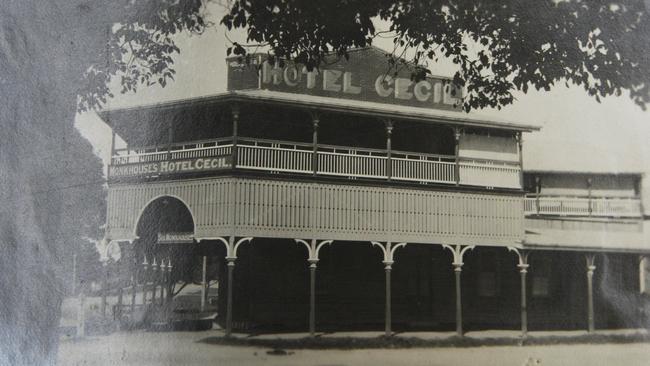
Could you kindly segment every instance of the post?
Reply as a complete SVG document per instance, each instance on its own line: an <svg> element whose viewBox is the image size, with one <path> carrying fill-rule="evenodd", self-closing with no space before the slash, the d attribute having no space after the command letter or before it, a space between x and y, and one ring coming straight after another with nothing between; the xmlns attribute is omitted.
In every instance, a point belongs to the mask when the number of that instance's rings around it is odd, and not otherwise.
<svg viewBox="0 0 650 366"><path fill-rule="evenodd" d="M387 153L386 166L386 174L389 182L392 178L392 162L391 158L392 152L392 133L394 126L393 120L388 119L385 121L386 137L386 149Z"/></svg>
<svg viewBox="0 0 650 366"><path fill-rule="evenodd" d="M591 199L591 178L587 178L587 200L588 204L589 216L591 216L591 212L593 211Z"/></svg>
<svg viewBox="0 0 650 366"><path fill-rule="evenodd" d="M85 295L82 287L79 294L79 306L77 316L78 316L77 323L77 330L76 334L78 338L83 338L85 335Z"/></svg>
<svg viewBox="0 0 650 366"><path fill-rule="evenodd" d="M232 128L233 132L232 141L232 159L231 166L233 170L237 167L238 151L237 145L238 141L238 128L240 112L238 105L233 105L231 110L232 114Z"/></svg>
<svg viewBox="0 0 650 366"><path fill-rule="evenodd" d="M522 336L525 337L527 336L528 327L527 326L527 304L526 283L526 279L528 264L520 265L521 289L521 318Z"/></svg>
<svg viewBox="0 0 650 366"><path fill-rule="evenodd" d="M166 286L165 285L166 276L165 263L164 259L162 260L161 261L160 268L159 281L158 281L160 288L160 305L164 305L165 297Z"/></svg>
<svg viewBox="0 0 650 366"><path fill-rule="evenodd" d="M394 264L394 254L396 250L406 245L406 243L404 242L393 245L390 241L383 245L381 243L372 241L372 245L378 245L384 254L382 263L385 265L385 279L386 283L385 296L386 294L385 303L385 336L390 337L392 334L392 329L391 296L391 276L392 264Z"/></svg>
<svg viewBox="0 0 650 366"><path fill-rule="evenodd" d="M173 298L173 283L172 270L171 259L169 259L167 265L167 271L168 275L167 282L167 297L166 299L168 303L171 303Z"/></svg>
<svg viewBox="0 0 650 366"><path fill-rule="evenodd" d="M108 282L107 280L108 276L108 272L107 261L103 261L105 262L102 262L103 274L102 284L101 309L101 313L103 318L107 317L106 316L106 307L108 286Z"/></svg>
<svg viewBox="0 0 650 366"><path fill-rule="evenodd" d="M130 306L131 314L133 314L135 310L136 296L137 285L136 276L132 274L131 281L131 302Z"/></svg>
<svg viewBox="0 0 650 366"><path fill-rule="evenodd" d="M309 267L310 271L310 301L309 324L309 332L312 337L315 335L315 315L316 311L315 294L316 272L316 262L311 262Z"/></svg>
<svg viewBox="0 0 650 366"><path fill-rule="evenodd" d="M201 303L200 308L201 312L205 312L206 294L206 277L207 261L207 257L203 255L202 260L202 277L201 298Z"/></svg>
<svg viewBox="0 0 650 366"><path fill-rule="evenodd" d="M456 332L458 336L463 336L462 317L462 310L461 287L461 280L462 264L454 263L455 281L456 310Z"/></svg>
<svg viewBox="0 0 650 366"><path fill-rule="evenodd" d="M145 255L142 265L143 265L142 286L142 306L146 305L147 289L147 275L148 263Z"/></svg>
<svg viewBox="0 0 650 366"><path fill-rule="evenodd" d="M642 254L639 258L639 293L643 295L646 291L646 267L647 257L643 255Z"/></svg>
<svg viewBox="0 0 650 366"><path fill-rule="evenodd" d="M540 183L540 178L539 176L535 176L535 180L536 198L536 211L538 216L540 213L540 192L541 188Z"/></svg>
<svg viewBox="0 0 650 366"><path fill-rule="evenodd" d="M315 336L315 323L316 305L315 294L316 290L315 286L316 282L316 274L317 264L319 260L319 251L324 246L332 243L332 240L326 240L319 242L313 237L309 243L305 240L299 239L294 239L297 244L302 244L308 249L308 260L310 272L310 296L309 303L310 301L309 318L309 332L311 337Z"/></svg>
<svg viewBox="0 0 650 366"><path fill-rule="evenodd" d="M455 151L455 163L454 168L455 182L457 186L459 185L460 181L460 172L459 145L460 135L461 131L460 128L454 126Z"/></svg>
<svg viewBox="0 0 650 366"><path fill-rule="evenodd" d="M158 266L156 262L156 258L154 256L154 260L152 264L152 288L151 305L155 305L157 289L157 272Z"/></svg>
<svg viewBox="0 0 650 366"><path fill-rule="evenodd" d="M73 265L72 278L71 295L74 296L76 295L76 283L77 279L76 269L77 265L76 262L77 258L77 254L75 252L73 255Z"/></svg>
<svg viewBox="0 0 650 366"><path fill-rule="evenodd" d="M520 188L524 189L524 184L523 163L523 141L522 132L517 132L516 137L517 142L518 146L519 164L519 176Z"/></svg>
<svg viewBox="0 0 650 366"><path fill-rule="evenodd" d="M233 288L232 290L233 282L233 274L235 263L235 258L227 258L227 269L228 267L227 276L227 310L226 317L226 337L230 337L232 333L232 308Z"/></svg>
<svg viewBox="0 0 650 366"><path fill-rule="evenodd" d="M587 270L588 302L588 332L592 333L595 329L594 309L593 296L593 275L596 268L594 264L595 262L595 254L587 254L586 257Z"/></svg>
<svg viewBox="0 0 650 366"><path fill-rule="evenodd" d="M458 336L463 336L462 319L461 283L461 275L463 263L463 257L466 252L474 248L474 245L465 246L457 245L453 247L449 245L443 244L443 248L450 250L453 256L453 260L452 264L455 274L455 284L456 306L456 332Z"/></svg>
<svg viewBox="0 0 650 366"><path fill-rule="evenodd" d="M389 337L392 335L391 322L392 324L391 309L391 264L387 263L385 265L386 296L385 303L385 336Z"/></svg>
<svg viewBox="0 0 650 366"><path fill-rule="evenodd" d="M513 247L508 247L508 251L514 251L518 258L518 262L517 267L520 271L521 287L520 291L521 301L521 323L522 337L526 338L528 329L527 322L527 303L526 286L526 282L527 270L529 269L528 258L529 252L526 250L520 249Z"/></svg>
<svg viewBox="0 0 650 366"><path fill-rule="evenodd" d="M171 149L173 138L173 131L172 122L169 122L168 125L168 135L167 154L167 160L171 160Z"/></svg>
<svg viewBox="0 0 650 366"><path fill-rule="evenodd" d="M313 132L312 141L313 145L312 158L312 165L313 175L316 176L318 171L318 135L319 119L319 115L316 111L311 113L312 120Z"/></svg>

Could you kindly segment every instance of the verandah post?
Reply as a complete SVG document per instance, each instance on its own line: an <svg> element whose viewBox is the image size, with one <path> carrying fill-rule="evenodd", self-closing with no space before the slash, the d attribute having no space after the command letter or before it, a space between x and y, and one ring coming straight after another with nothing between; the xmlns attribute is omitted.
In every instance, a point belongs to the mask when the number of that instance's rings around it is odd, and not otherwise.
<svg viewBox="0 0 650 366"><path fill-rule="evenodd" d="M459 147L459 143L461 131L459 127L454 127L453 132L454 130L455 152L455 161L454 170L455 184L459 186L460 180L460 170Z"/></svg>
<svg viewBox="0 0 650 366"><path fill-rule="evenodd" d="M238 153L238 126L239 122L240 112L239 106L235 104L231 107L232 121L232 142L231 161L232 159L231 165L232 169L235 169L237 165Z"/></svg>
<svg viewBox="0 0 650 366"><path fill-rule="evenodd" d="M540 182L540 177L538 176L535 177L535 181L536 197L535 195L536 203L536 214L539 215L540 213L540 193L541 189Z"/></svg>
<svg viewBox="0 0 650 366"><path fill-rule="evenodd" d="M449 245L443 244L443 248L450 250L452 252L453 260L452 264L455 274L455 286L456 308L456 332L458 336L463 336L462 317L462 309L461 286L461 277L463 262L463 257L466 251L473 249L475 245L466 246L456 245L453 247Z"/></svg>
<svg viewBox="0 0 650 366"><path fill-rule="evenodd" d="M508 247L508 250L516 253L518 257L518 262L517 267L520 271L521 287L520 291L521 297L521 323L522 337L526 337L528 329L527 314L527 299L526 282L527 272L529 268L528 258L529 254L528 250L519 249L512 247Z"/></svg>
<svg viewBox="0 0 650 366"><path fill-rule="evenodd" d="M391 264L385 264L385 274L386 288L385 311L385 335L389 337L392 333L391 325L392 321L391 296Z"/></svg>
<svg viewBox="0 0 650 366"><path fill-rule="evenodd" d="M524 189L524 182L523 161L523 139L522 132L517 132L516 135L517 145L518 149L519 165L519 180L520 188Z"/></svg>
<svg viewBox="0 0 650 366"><path fill-rule="evenodd" d="M299 239L294 239L297 243L305 245L308 251L308 259L310 274L310 298L309 321L309 332L311 337L315 336L316 308L316 301L315 294L316 290L315 286L316 282L316 274L317 264L319 260L319 251L324 246L332 243L332 240L326 240L319 242L315 239L311 239L309 243L305 240Z"/></svg>
<svg viewBox="0 0 650 366"><path fill-rule="evenodd" d="M394 264L394 254L397 249L405 246L406 242L399 243L393 246L390 241L385 243L385 245L381 243L372 241L372 245L379 246L383 253L383 261L385 272L385 322L385 336L389 337L392 335L392 331L391 292L391 278L392 264Z"/></svg>
<svg viewBox="0 0 650 366"><path fill-rule="evenodd" d="M588 332L594 332L595 328L594 306L593 291L593 275L596 268L595 263L595 254L590 253L586 255L587 279L587 300L588 302L587 307L588 315L587 313L588 323Z"/></svg>
<svg viewBox="0 0 650 366"><path fill-rule="evenodd" d="M389 182L392 178L392 134L394 126L394 122L389 119L385 120L386 140L386 175Z"/></svg>
<svg viewBox="0 0 650 366"><path fill-rule="evenodd" d="M316 272L316 262L310 264L310 302L309 325L309 332L311 336L315 336L315 314L316 310L315 309L316 305L315 300L315 294Z"/></svg>
<svg viewBox="0 0 650 366"><path fill-rule="evenodd" d="M593 209L592 202L592 178L588 178L587 180L588 196L588 215L591 216L592 216Z"/></svg>
<svg viewBox="0 0 650 366"><path fill-rule="evenodd" d="M455 311L456 315L456 332L458 336L463 336L462 317L462 307L461 284L461 276L463 263L454 262L453 264L455 277L455 303L456 307Z"/></svg>
<svg viewBox="0 0 650 366"><path fill-rule="evenodd" d="M312 124L313 130L312 143L313 147L312 154L312 167L313 175L316 176L318 171L318 129L320 120L320 116L318 112L311 112Z"/></svg>
<svg viewBox="0 0 650 366"><path fill-rule="evenodd" d="M167 160L171 160L171 149L173 138L173 127L172 122L169 122L168 125L168 132L167 151Z"/></svg>
<svg viewBox="0 0 650 366"><path fill-rule="evenodd" d="M204 256L202 256L202 272L201 293L201 300L200 311L203 312L205 311L206 293L206 276L207 258L204 254Z"/></svg>
<svg viewBox="0 0 650 366"><path fill-rule="evenodd" d="M232 316L233 288L232 290L233 282L233 272L234 270L236 257L230 255L226 257L227 263L227 296L226 333L226 337L230 336L232 332ZM234 248L234 236L230 236L228 245L232 248Z"/></svg>

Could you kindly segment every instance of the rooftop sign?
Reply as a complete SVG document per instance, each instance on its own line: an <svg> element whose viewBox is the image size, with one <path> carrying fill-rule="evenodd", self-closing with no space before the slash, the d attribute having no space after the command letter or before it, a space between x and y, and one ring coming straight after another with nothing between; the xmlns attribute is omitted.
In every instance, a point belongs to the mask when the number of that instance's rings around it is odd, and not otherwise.
<svg viewBox="0 0 650 366"><path fill-rule="evenodd" d="M228 60L228 90L252 89L256 88L288 93L302 94L417 107L461 111L461 90L453 86L450 78L431 77L418 81L412 80L413 67L401 66L390 67L383 53L373 48L351 51L349 60L336 60L309 72L304 65L287 62L282 66L264 61L261 55L254 59L251 65L242 64L233 58Z"/></svg>

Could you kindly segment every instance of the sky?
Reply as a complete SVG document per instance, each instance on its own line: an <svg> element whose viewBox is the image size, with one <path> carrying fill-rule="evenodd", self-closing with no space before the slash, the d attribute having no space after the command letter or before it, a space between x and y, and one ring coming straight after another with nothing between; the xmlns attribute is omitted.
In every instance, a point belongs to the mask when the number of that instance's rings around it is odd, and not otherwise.
<svg viewBox="0 0 650 366"><path fill-rule="evenodd" d="M573 86L566 88L563 83L547 92L531 91L527 94L517 93L515 103L500 110L483 110L470 112L474 114L541 126L541 131L524 134L524 169L529 170L577 171L588 172L645 172L650 176L650 111L644 111L625 96L605 98L600 104L580 87ZM226 65L225 61L227 44L224 28L218 25L208 29L203 35L193 35L181 34L175 38L181 52L175 58L175 81L163 88L159 86L143 87L136 93L120 94L118 84L112 85L116 97L108 101L107 108L116 108L210 95L226 91ZM101 157L106 165L109 160L111 140L111 130L93 111L77 115L75 125L92 144L97 155ZM428 66L434 75L453 75L453 65L448 62ZM392 50L392 38L376 38L374 45L385 50ZM212 21L220 19L219 8L210 9ZM243 40L242 33L231 33L227 35L232 39Z"/></svg>

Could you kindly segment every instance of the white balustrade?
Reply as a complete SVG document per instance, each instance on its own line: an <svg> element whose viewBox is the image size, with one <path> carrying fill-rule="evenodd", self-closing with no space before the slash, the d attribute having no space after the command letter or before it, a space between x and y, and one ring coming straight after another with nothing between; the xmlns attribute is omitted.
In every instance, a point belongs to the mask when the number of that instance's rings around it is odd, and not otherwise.
<svg viewBox="0 0 650 366"><path fill-rule="evenodd" d="M535 215L582 216L617 217L637 217L641 216L641 203L640 199L634 198L626 198L600 197L596 198L574 197L562 197L542 196L538 198L533 196L527 196L524 202L524 211L526 215Z"/></svg>
<svg viewBox="0 0 650 366"><path fill-rule="evenodd" d="M280 146L280 144L273 144L270 146L248 145L238 145L238 158L237 167L240 168L280 172L301 173L308 173L312 172L312 151L296 148L285 148Z"/></svg>
<svg viewBox="0 0 650 366"><path fill-rule="evenodd" d="M480 160L464 159L459 162L459 173L460 177L459 182L462 185L469 185L487 187L514 188L521 188L520 181L521 170L518 164L507 162L497 162Z"/></svg>
<svg viewBox="0 0 650 366"><path fill-rule="evenodd" d="M447 183L455 183L455 163L453 157L444 157L420 155L415 154L409 155L402 154L391 157L392 171L392 179L399 180L424 182Z"/></svg>
<svg viewBox="0 0 650 366"><path fill-rule="evenodd" d="M349 150L348 152L328 151L318 151L318 174L339 176L373 178L379 178L383 179L387 178L386 171L386 157L373 155L363 150L361 154L354 150Z"/></svg>
<svg viewBox="0 0 650 366"><path fill-rule="evenodd" d="M237 168L275 172L309 174L313 173L313 145L307 144L240 137L237 143ZM327 176L337 176L353 178L387 179L387 154L385 150L319 145L317 153L317 174ZM233 143L231 138L218 139L174 144L170 146L144 147L135 150L119 149L112 158L112 165L119 165L231 155ZM391 178L396 181L407 181L425 183L438 183L451 184L456 182L456 168L455 157L450 156L394 151L391 157ZM520 168L517 163L470 159L463 159L459 163L460 184L487 187L511 188L520 189Z"/></svg>

